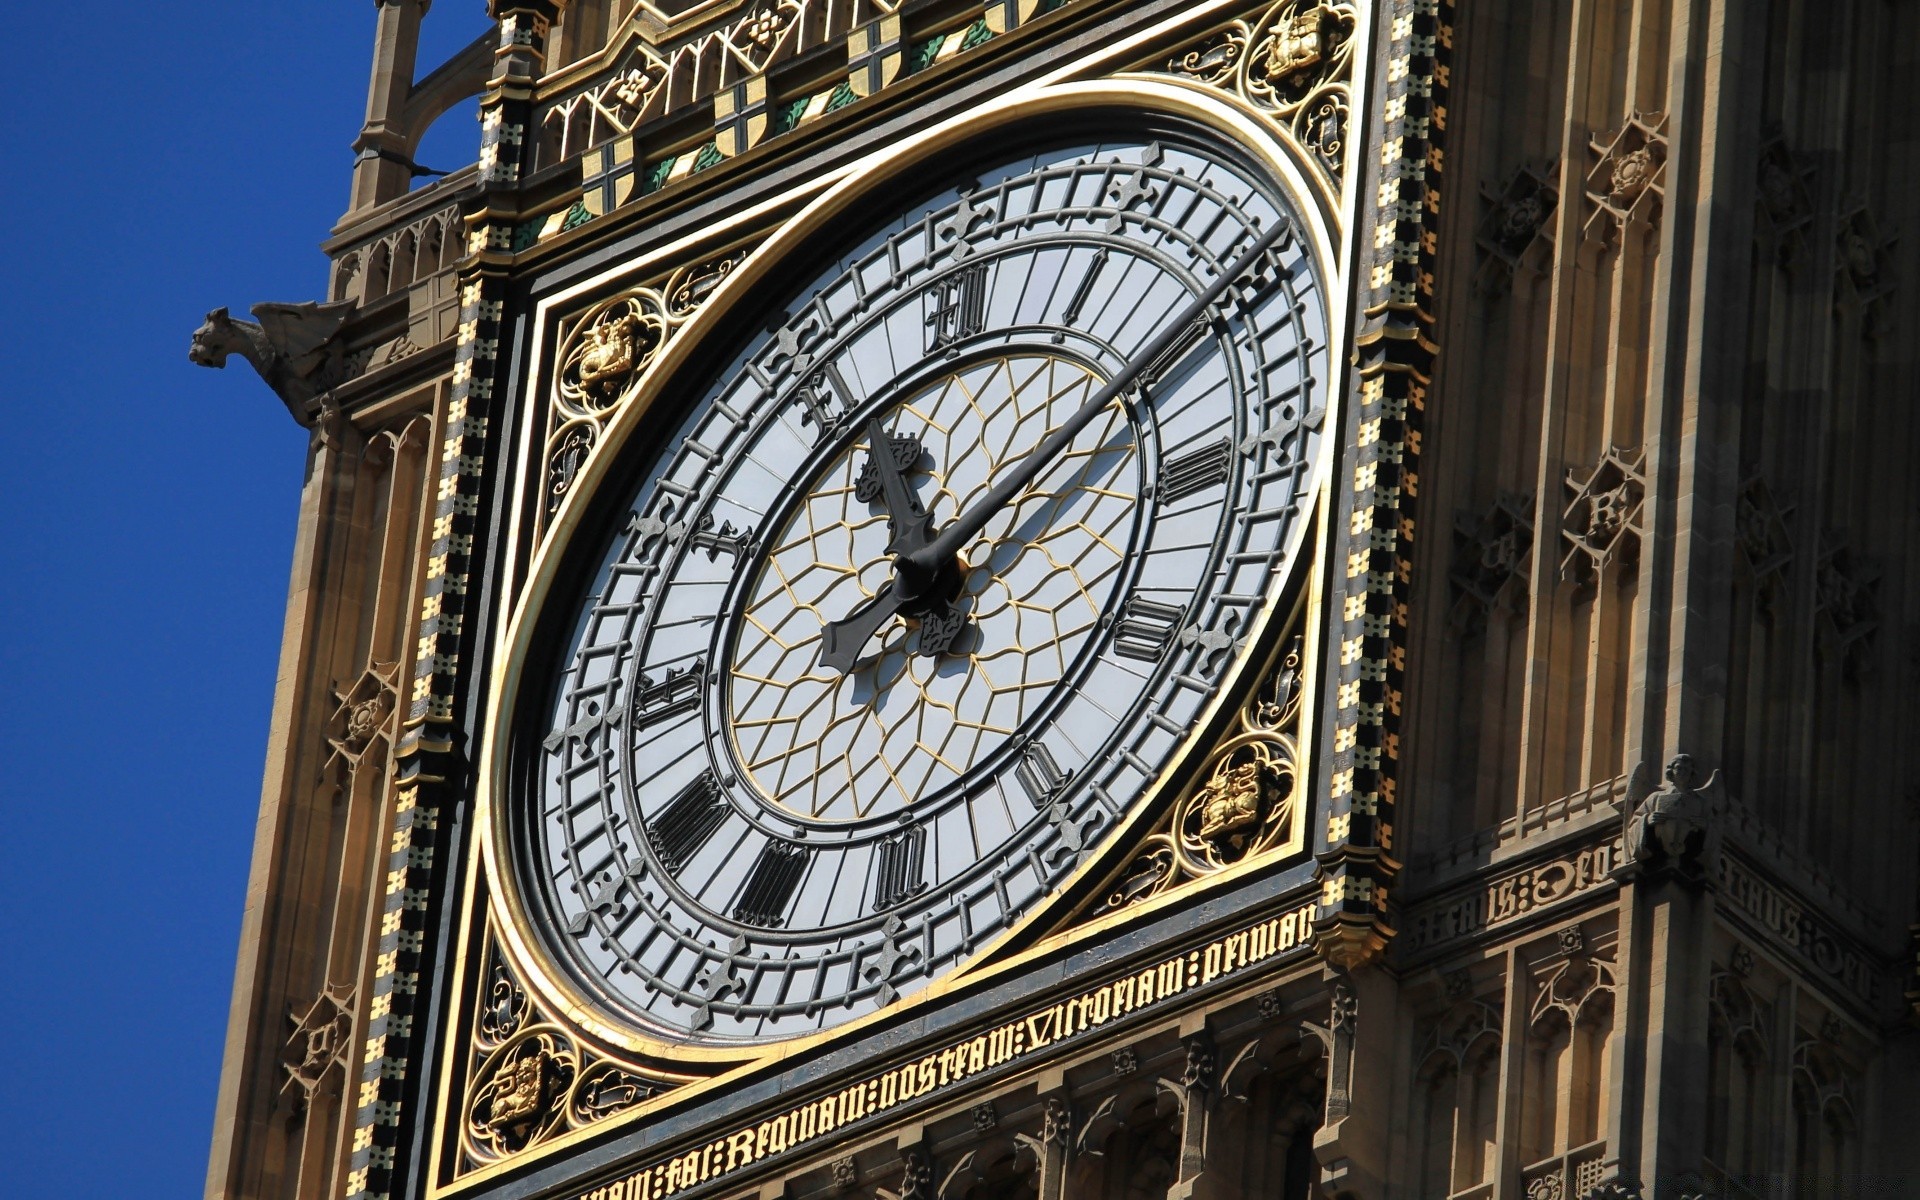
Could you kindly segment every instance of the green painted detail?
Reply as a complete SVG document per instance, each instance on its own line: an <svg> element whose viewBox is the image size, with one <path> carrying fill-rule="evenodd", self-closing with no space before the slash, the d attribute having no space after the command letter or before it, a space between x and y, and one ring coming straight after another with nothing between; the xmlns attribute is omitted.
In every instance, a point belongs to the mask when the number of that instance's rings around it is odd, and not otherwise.
<svg viewBox="0 0 1920 1200"><path fill-rule="evenodd" d="M971 49L991 39L994 35L985 18L983 16L967 29L961 40L959 49L964 50Z"/></svg>
<svg viewBox="0 0 1920 1200"><path fill-rule="evenodd" d="M639 190L640 194L647 194L658 190L665 184L678 160L678 156L669 156L648 168L642 180Z"/></svg>
<svg viewBox="0 0 1920 1200"><path fill-rule="evenodd" d="M851 103L858 98L851 85L850 81L844 81L833 92L826 105L824 111L829 112L834 111Z"/></svg>
<svg viewBox="0 0 1920 1200"><path fill-rule="evenodd" d="M799 124L811 97L804 97L800 99L779 107L775 112L770 122L770 133L775 134L790 131Z"/></svg>
<svg viewBox="0 0 1920 1200"><path fill-rule="evenodd" d="M562 232L576 228L594 219L594 214L587 209L583 200L577 200L568 211L561 225Z"/></svg>
<svg viewBox="0 0 1920 1200"><path fill-rule="evenodd" d="M717 141L710 141L701 147L694 158L690 173L696 173L723 161L724 155L717 149Z"/></svg>
<svg viewBox="0 0 1920 1200"><path fill-rule="evenodd" d="M932 65L945 41L946 34L933 37L914 46L909 53L905 67L907 74L915 73Z"/></svg>
<svg viewBox="0 0 1920 1200"><path fill-rule="evenodd" d="M514 227L511 249L516 253L529 248L537 244L541 230L545 223L545 217L538 217Z"/></svg>

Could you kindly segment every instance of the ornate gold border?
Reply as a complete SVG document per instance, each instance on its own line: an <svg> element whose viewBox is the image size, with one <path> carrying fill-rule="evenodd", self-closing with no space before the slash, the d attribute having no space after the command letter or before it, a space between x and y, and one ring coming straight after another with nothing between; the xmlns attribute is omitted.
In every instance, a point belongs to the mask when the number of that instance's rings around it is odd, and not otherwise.
<svg viewBox="0 0 1920 1200"><path fill-rule="evenodd" d="M643 425L648 410L742 300L803 240L870 192L884 173L908 168L1005 123L1099 107L1125 106L1190 118L1247 150L1294 198L1309 221L1304 233L1325 289L1328 317L1327 373L1328 429L1338 429L1346 369L1348 282L1338 269L1347 248L1333 243L1330 189L1275 126L1229 95L1164 77L1131 76L1110 81L1038 83L933 128L839 172L837 183L755 249L662 353L585 468L533 560L524 591L496 647L485 730L492 735L510 724L516 687L526 664L532 621L553 582L558 560L623 444ZM984 982L1110 925L1135 922L1166 905L1191 899L1185 889L1075 927L999 962L994 958L1007 941L1064 913L1059 896L1037 908L1019 927L986 946L965 966L887 1009L840 1027L748 1052L662 1043L612 1023L575 995L540 947L502 856L503 818L491 798L505 783L505 742L489 735L482 742L475 815L482 867L499 908L502 946L539 999L586 1036L622 1050L678 1063L709 1063L723 1072L622 1114L604 1127L573 1133L440 1189L443 1149L436 1145L429 1183L431 1196L452 1194L606 1130L690 1101L736 1081L750 1069L858 1035L869 1024ZM1309 612L1318 608L1332 441L1327 438L1313 472L1316 513L1297 533L1288 577L1250 631L1249 644L1261 644L1273 619L1286 619L1302 584L1310 587ZM1224 705L1236 702L1251 660L1240 662L1153 788L1161 792L1207 749ZM1216 887L1305 848L1305 804L1285 845L1209 878ZM569 288L540 304L535 329L545 331L552 307L642 268L631 263ZM469 951L462 943L451 979L450 1011L461 1011ZM1143 805L1107 834L1108 847L1132 838L1150 805ZM1315 695L1320 646L1309 621L1307 697ZM543 380L550 351L537 331L530 379ZM457 1071L449 1058L440 1081L440 1113L452 1112L449 1086ZM1062 896L1093 870L1109 865L1104 854L1089 859L1063 888ZM462 930L473 928L476 877L469 877ZM1303 715L1302 746L1311 746L1312 704Z"/></svg>

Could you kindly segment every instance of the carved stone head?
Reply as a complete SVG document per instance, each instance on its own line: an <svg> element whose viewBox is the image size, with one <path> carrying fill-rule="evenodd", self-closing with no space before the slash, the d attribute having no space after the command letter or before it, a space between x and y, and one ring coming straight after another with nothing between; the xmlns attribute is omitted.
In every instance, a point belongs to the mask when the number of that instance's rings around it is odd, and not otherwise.
<svg viewBox="0 0 1920 1200"><path fill-rule="evenodd" d="M194 364L218 369L225 367L228 356L237 348L239 336L232 323L226 306L209 311L202 325L193 332L188 357Z"/></svg>
<svg viewBox="0 0 1920 1200"><path fill-rule="evenodd" d="M1697 776L1694 760L1691 755L1682 753L1674 756L1665 768L1666 779L1675 790L1683 792L1691 791Z"/></svg>

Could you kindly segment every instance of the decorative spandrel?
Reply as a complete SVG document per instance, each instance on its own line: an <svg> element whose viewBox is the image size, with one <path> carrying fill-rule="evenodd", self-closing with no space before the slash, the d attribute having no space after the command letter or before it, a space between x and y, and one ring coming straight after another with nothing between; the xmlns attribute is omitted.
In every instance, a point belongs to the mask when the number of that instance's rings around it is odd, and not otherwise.
<svg viewBox="0 0 1920 1200"><path fill-rule="evenodd" d="M679 328L684 325L745 256L746 249L735 249L710 259L676 269L648 283L623 290L563 322L540 475L541 502L536 517L542 525L558 510L599 441L607 423L637 387L642 375Z"/></svg>
<svg viewBox="0 0 1920 1200"><path fill-rule="evenodd" d="M679 1085L685 1079L606 1055L534 999L489 933L478 984L469 1015L466 1071L460 1093L460 1170L462 1174L507 1159L564 1134L598 1124Z"/></svg>
<svg viewBox="0 0 1920 1200"><path fill-rule="evenodd" d="M1183 791L1089 912L1095 916L1124 909L1261 856L1299 849L1304 792L1299 739L1303 693L1304 649L1302 637L1290 634L1274 666L1239 712L1232 730L1216 745L1192 784Z"/></svg>
<svg viewBox="0 0 1920 1200"><path fill-rule="evenodd" d="M1248 19L1237 20L1196 44L1150 66L1233 93L1254 105L1291 134L1329 181L1339 187L1345 166L1349 139L1350 89L1358 14L1352 3L1323 3L1316 0L1281 0Z"/></svg>

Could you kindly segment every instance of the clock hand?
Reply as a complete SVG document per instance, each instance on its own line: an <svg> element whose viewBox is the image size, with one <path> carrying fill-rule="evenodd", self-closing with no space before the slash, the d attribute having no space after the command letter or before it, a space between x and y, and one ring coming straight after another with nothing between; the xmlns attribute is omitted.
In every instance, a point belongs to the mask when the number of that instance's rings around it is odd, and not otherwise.
<svg viewBox="0 0 1920 1200"><path fill-rule="evenodd" d="M888 515L891 539L886 551L896 556L912 552L926 545L932 536L932 519L915 496L894 456L894 442L877 415L869 419L866 429L869 442L868 463L879 479Z"/></svg>
<svg viewBox="0 0 1920 1200"><path fill-rule="evenodd" d="M896 570L909 569L916 574L933 574L981 531L995 513L1019 496L1095 417L1131 386L1140 373L1169 351L1187 329L1200 320L1225 291L1291 229L1290 222L1281 217L1171 321L1102 388L1028 454L983 497L951 522L929 543L896 558Z"/></svg>
<svg viewBox="0 0 1920 1200"><path fill-rule="evenodd" d="M886 589L876 594L843 618L823 626L820 662L823 667L846 674L851 672L868 640L883 626L895 616L906 601L891 582Z"/></svg>
<svg viewBox="0 0 1920 1200"><path fill-rule="evenodd" d="M1292 229L1283 216L1257 238L1250 248L1230 264L1103 387L1045 439L983 497L925 544L895 555L895 575L889 586L845 617L823 627L821 665L846 673L851 670L867 640L894 616L910 606L923 606L936 581L951 577L958 551L984 528L993 515L1023 492L1093 418L1122 394L1147 367L1166 354L1191 325L1202 319L1228 288Z"/></svg>

